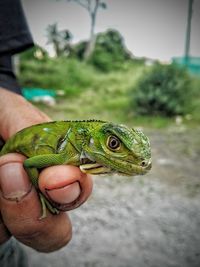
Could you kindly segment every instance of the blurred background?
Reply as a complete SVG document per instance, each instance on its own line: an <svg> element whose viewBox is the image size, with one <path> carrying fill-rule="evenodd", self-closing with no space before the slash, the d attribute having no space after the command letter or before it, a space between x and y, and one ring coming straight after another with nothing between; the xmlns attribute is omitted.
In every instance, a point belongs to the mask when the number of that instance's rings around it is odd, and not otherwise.
<svg viewBox="0 0 200 267"><path fill-rule="evenodd" d="M145 266L160 267L200 267L200 137L200 0L176 0L172 1L156 0L70 0L24 0L23 5L28 22L35 41L35 47L19 55L15 60L18 76L23 89L23 95L55 120L88 119L98 119L111 121L142 129L150 138L152 149L153 167L149 174L132 178L116 176L106 176L94 177L94 189L91 198L79 209L69 212L74 228L73 239L68 246L57 252L49 254L39 254L28 248L31 266L38 266L101 267L141 267Z"/></svg>

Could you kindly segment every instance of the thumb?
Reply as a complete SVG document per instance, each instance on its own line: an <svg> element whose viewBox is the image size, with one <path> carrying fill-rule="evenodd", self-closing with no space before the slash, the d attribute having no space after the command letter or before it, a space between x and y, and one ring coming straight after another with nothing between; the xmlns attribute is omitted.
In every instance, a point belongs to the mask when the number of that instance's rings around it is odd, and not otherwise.
<svg viewBox="0 0 200 267"><path fill-rule="evenodd" d="M93 185L91 176L85 174L81 172L79 168L74 166L68 165L56 165L58 166L53 166L46 168L40 173L39 180L39 187L45 196L49 199L53 206L63 211L67 211L78 207L84 203L90 195L92 191L92 187Z"/></svg>

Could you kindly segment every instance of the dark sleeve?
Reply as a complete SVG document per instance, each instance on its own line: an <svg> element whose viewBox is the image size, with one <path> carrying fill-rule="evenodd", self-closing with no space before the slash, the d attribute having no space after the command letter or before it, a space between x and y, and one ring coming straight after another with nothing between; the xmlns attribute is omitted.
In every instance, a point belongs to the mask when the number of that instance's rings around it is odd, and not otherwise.
<svg viewBox="0 0 200 267"><path fill-rule="evenodd" d="M29 47L33 46L33 40L28 27L22 6L20 0L0 0L0 87L13 91L17 93L21 93L20 88L17 81L13 70L12 57L15 54L21 52Z"/></svg>
<svg viewBox="0 0 200 267"><path fill-rule="evenodd" d="M21 94L21 89L18 82L14 72L13 69L12 56L7 54L3 55L5 56L0 56L0 87L11 91L16 93Z"/></svg>
<svg viewBox="0 0 200 267"><path fill-rule="evenodd" d="M8 53L12 55L22 51L29 47L33 46L33 42L32 37L29 30L24 13L20 0L0 0L0 55L4 55L4 54Z"/></svg>

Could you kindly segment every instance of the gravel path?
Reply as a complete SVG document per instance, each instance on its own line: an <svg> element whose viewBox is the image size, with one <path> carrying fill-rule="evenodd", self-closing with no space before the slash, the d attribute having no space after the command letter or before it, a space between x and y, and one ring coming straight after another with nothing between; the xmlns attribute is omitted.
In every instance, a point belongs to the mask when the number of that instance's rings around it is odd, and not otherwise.
<svg viewBox="0 0 200 267"><path fill-rule="evenodd" d="M181 127L157 131L147 131L152 143L153 169L148 175L131 178L115 176L110 177L104 176L94 178L94 187L93 194L87 203L80 208L69 213L73 224L73 238L69 245L57 252L49 254L38 253L28 248L27 249L30 259L31 266L49 267L53 266L66 267L200 267L200 261L200 147L200 129L189 130Z"/></svg>

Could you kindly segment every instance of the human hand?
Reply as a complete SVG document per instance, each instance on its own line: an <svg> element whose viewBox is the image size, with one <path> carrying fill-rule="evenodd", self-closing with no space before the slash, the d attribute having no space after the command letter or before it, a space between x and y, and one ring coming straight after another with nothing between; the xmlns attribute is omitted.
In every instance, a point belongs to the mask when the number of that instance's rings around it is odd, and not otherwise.
<svg viewBox="0 0 200 267"><path fill-rule="evenodd" d="M16 153L10 153L0 158L0 209L1 213L0 224L0 244L9 239L12 235L21 242L39 251L48 252L56 250L68 243L72 235L72 226L69 218L67 214L62 212L56 216L49 213L46 219L41 220L37 219L41 216L41 205L35 189L31 184L29 179L23 167L24 156ZM39 177L39 184L40 190L44 193L48 188L48 194L54 201L62 204L73 203L72 209L84 203L89 196L92 190L92 182L91 177L84 174L75 166L62 165L49 167L43 170ZM37 123L45 122L50 120L47 116L34 107L22 97L0 88L0 133L5 141L12 135L21 129Z"/></svg>

